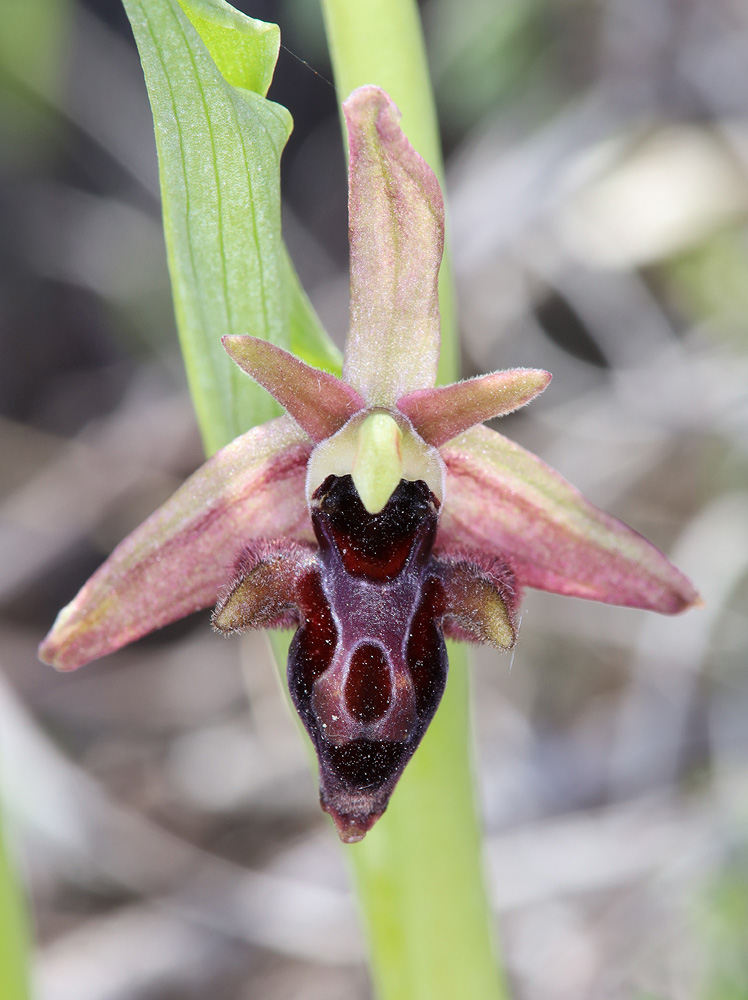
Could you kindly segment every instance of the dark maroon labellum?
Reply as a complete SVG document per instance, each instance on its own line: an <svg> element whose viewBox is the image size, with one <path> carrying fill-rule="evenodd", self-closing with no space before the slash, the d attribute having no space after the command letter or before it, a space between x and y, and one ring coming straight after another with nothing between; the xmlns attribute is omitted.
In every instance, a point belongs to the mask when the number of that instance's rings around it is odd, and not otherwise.
<svg viewBox="0 0 748 1000"><path fill-rule="evenodd" d="M312 521L319 544L319 568L311 569L300 582L297 596L301 623L289 650L288 679L292 697L319 757L322 804L333 817L343 840L359 840L381 814L401 773L420 741L438 705L446 682L447 656L440 621L444 613L442 587L431 558L438 520L438 503L424 482L402 481L381 513L371 515L362 505L350 476L328 478L313 496Z"/></svg>
<svg viewBox="0 0 748 1000"><path fill-rule="evenodd" d="M218 603L213 619L215 627L228 635L250 628L299 626L289 650L288 681L292 699L315 747L319 761L321 800L343 840L360 840L385 809L396 782L419 743L441 699L448 671L444 634L508 648L514 638L513 611L517 597L510 568L497 559L485 560L475 553L441 556L432 555L438 524L438 502L423 481L401 481L383 510L373 515L364 508L350 476L329 476L313 495L310 511L319 548L285 539L255 540L246 548L236 568L236 577Z"/></svg>

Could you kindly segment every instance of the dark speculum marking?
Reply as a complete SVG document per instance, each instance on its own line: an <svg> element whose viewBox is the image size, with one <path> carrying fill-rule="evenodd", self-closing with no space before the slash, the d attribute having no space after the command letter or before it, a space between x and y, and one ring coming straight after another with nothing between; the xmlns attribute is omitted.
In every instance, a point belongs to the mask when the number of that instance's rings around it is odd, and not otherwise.
<svg viewBox="0 0 748 1000"><path fill-rule="evenodd" d="M443 611L442 587L431 556L438 520L438 503L424 482L401 481L384 510L370 515L361 502L350 476L330 477L315 492L310 513L320 548L318 569L305 578L297 596L301 622L289 652L288 675L291 695L319 756L322 805L332 816L343 840L359 840L384 810L396 782L421 739L439 703L446 682L447 658L440 622Z"/></svg>
<svg viewBox="0 0 748 1000"><path fill-rule="evenodd" d="M371 723L384 716L392 701L392 688L388 658L380 646L368 642L357 647L351 658L344 690L345 705L349 713L363 723Z"/></svg>

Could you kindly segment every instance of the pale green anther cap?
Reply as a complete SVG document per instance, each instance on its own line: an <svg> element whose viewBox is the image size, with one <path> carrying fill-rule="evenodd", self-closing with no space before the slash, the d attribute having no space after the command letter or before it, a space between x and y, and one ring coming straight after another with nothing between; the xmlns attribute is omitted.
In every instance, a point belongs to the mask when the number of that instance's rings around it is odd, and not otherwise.
<svg viewBox="0 0 748 1000"><path fill-rule="evenodd" d="M361 500L367 511L372 514L379 513L385 506L403 477L402 432L394 419L387 413L373 413L365 419L358 430L358 442L351 472L354 484Z"/></svg>

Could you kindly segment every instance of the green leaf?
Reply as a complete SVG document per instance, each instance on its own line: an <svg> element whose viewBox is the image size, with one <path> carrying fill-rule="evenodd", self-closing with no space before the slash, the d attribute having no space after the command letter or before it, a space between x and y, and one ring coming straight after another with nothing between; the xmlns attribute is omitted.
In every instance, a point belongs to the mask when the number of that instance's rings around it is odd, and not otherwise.
<svg viewBox="0 0 748 1000"><path fill-rule="evenodd" d="M223 334L248 334L290 347L292 317L297 348L309 341L312 356L328 354L328 364L336 358L290 270L281 237L279 159L292 127L289 112L264 97L271 80L280 42L278 27L244 16L221 0L124 0L140 53L153 112L159 161L166 242L177 320L188 378L207 452L213 452L250 427L279 413L278 405L235 367L220 346Z"/></svg>
<svg viewBox="0 0 748 1000"><path fill-rule="evenodd" d="M221 0L180 0L180 4L207 48L218 69L228 84L252 91L264 97L269 89L280 45L280 32L278 26L249 18Z"/></svg>

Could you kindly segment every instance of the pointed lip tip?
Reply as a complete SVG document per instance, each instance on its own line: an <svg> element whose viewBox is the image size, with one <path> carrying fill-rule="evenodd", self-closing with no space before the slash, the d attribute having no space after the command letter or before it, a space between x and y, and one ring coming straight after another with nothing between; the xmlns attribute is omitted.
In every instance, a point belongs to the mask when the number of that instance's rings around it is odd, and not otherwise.
<svg viewBox="0 0 748 1000"><path fill-rule="evenodd" d="M383 811L375 811L364 817L360 815L356 816L340 812L329 803L322 800L321 804L323 809L331 818L334 824L339 838L343 843L350 844L357 843L363 840L366 835L382 815Z"/></svg>
<svg viewBox="0 0 748 1000"><path fill-rule="evenodd" d="M342 843L349 844L359 843L364 839L368 830L352 829L343 830L338 826L336 826L339 838Z"/></svg>

